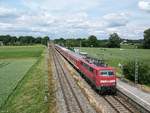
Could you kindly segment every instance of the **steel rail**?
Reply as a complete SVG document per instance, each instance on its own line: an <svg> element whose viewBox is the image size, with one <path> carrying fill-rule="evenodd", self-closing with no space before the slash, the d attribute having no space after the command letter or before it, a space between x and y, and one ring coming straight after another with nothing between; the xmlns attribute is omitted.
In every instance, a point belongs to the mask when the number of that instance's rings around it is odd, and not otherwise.
<svg viewBox="0 0 150 113"><path fill-rule="evenodd" d="M53 55L55 55L55 57L53 56L53 58L55 58L55 64L56 64L56 59L63 73L65 80L67 81L67 83L80 110L81 111L81 113L84 113L84 111L79 101L79 99L77 97L74 90L72 87L71 84L67 76L66 72L64 71L64 69L61 63L60 63L60 58L58 58L58 55L60 57L59 54L54 50L54 54ZM67 108L68 111L71 111L69 107ZM66 105L69 106L68 102L66 102ZM61 78L59 74L59 79L61 81ZM61 82L61 86L63 85L62 82ZM63 91L63 93L66 93ZM67 101L67 99L65 99ZM57 67L57 65L56 66ZM57 68L58 69L58 68ZM58 71L58 70L57 70ZM58 72L59 73L59 72ZM62 87L63 88L63 87ZM65 97L66 98L66 97Z"/></svg>

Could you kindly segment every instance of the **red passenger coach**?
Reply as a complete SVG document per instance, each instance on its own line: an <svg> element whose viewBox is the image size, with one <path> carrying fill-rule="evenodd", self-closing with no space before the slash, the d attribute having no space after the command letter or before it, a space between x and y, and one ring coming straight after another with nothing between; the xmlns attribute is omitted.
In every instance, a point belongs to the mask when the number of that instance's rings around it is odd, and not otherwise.
<svg viewBox="0 0 150 113"><path fill-rule="evenodd" d="M100 92L108 92L108 91L112 93L116 93L116 82L115 69L106 65L98 60L97 60L90 58L85 57L69 50L65 48L58 45L55 45L55 47L61 54L64 57L77 69L81 72L88 81L90 81L90 82L94 88Z"/></svg>

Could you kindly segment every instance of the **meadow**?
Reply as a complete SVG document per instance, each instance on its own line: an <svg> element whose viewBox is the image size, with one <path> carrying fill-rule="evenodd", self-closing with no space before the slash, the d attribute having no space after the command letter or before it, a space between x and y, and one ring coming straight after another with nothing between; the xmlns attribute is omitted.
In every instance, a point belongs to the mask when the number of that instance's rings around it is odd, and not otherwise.
<svg viewBox="0 0 150 113"><path fill-rule="evenodd" d="M89 47L85 48L84 47L80 49L82 50L80 51L86 52L90 55L88 56L94 57L100 59L104 59L106 63L107 63L111 66L117 67L116 68L119 73L121 71L118 65L120 62L120 64L124 64L126 62L131 60L135 60L136 57L139 61L141 61L147 63L149 66L150 64L150 50L148 49L131 49L115 48L87 48Z"/></svg>
<svg viewBox="0 0 150 113"><path fill-rule="evenodd" d="M26 74L30 69L38 60L43 52L43 51L45 47L40 45L36 46L6 46L0 47L0 105L1 107L6 103L8 99L17 87L19 83L23 80Z"/></svg>
<svg viewBox="0 0 150 113"><path fill-rule="evenodd" d="M9 60L5 59L5 60L0 61L0 64L2 64L4 65L1 65L0 70L0 104L4 104L2 103L6 100L10 93L11 93L18 83L24 76L30 68L36 61L36 59L29 59Z"/></svg>
<svg viewBox="0 0 150 113"><path fill-rule="evenodd" d="M34 46L1 46L0 49L0 59L16 58L24 58L35 57L39 57L43 51L44 46L38 45Z"/></svg>
<svg viewBox="0 0 150 113"><path fill-rule="evenodd" d="M50 95L51 100L49 102L44 99L46 95L45 91L46 91L45 81L46 81L45 79L48 74L47 73L46 62L45 58L46 54L46 51L44 51L37 61L29 70L25 75L23 80L18 84L17 88L13 91L11 95L5 104L0 111L0 112L7 113L48 113L49 109L49 108L52 110L54 106L55 104L52 104L53 98L55 96ZM51 93L52 95L53 90L51 89L52 92ZM48 105L51 104L53 105ZM52 106L53 106L53 107L49 107Z"/></svg>

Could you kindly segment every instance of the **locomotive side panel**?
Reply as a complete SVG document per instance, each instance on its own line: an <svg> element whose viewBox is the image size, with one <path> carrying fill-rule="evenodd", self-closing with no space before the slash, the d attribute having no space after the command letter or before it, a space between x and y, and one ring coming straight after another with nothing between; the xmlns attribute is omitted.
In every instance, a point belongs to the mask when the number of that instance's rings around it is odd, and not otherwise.
<svg viewBox="0 0 150 113"><path fill-rule="evenodd" d="M95 82L95 75L96 75L95 71L96 73L95 69L90 66L82 61L80 61L80 63L79 68L82 73L92 82L92 84L96 85Z"/></svg>

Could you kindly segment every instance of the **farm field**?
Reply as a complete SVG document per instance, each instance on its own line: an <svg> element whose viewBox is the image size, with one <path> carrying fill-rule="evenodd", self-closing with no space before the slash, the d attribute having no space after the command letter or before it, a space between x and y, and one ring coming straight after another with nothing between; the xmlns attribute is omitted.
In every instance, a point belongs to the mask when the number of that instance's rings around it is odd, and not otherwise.
<svg viewBox="0 0 150 113"><path fill-rule="evenodd" d="M45 101L46 92L45 94L46 88L45 79L48 77L47 68L45 68L46 62L45 58L46 54L46 51L44 51L40 56L37 61L29 70L26 74L24 78L17 88L12 94L6 103L2 108L0 111L1 112L6 113L10 112L8 113L48 113L49 109L52 111L55 108L53 91L52 88L53 86L49 80L50 86L50 97L46 100ZM50 103L49 101L50 99ZM50 78L50 75L49 76Z"/></svg>
<svg viewBox="0 0 150 113"><path fill-rule="evenodd" d="M4 46L0 47L0 59L16 58L24 58L35 57L39 57L43 51L44 46L38 45L34 46Z"/></svg>
<svg viewBox="0 0 150 113"><path fill-rule="evenodd" d="M120 70L118 66L119 63L123 64L124 63L130 60L134 60L137 57L139 61L141 61L149 64L147 65L150 65L150 50L148 49L124 49L120 48L122 49L118 48L87 48L89 47L85 48L83 47L82 46L81 51L86 52L91 56L97 58L103 58L106 62L107 63L112 66L116 67L117 71L120 72Z"/></svg>
<svg viewBox="0 0 150 113"><path fill-rule="evenodd" d="M26 74L35 63L36 63L43 52L44 48L44 46L37 45L39 46L6 46L0 47L0 106L8 102L6 102L8 98L9 97L10 97L14 90L15 89L16 89L18 85L22 80L25 76Z"/></svg>
<svg viewBox="0 0 150 113"><path fill-rule="evenodd" d="M16 59L14 60L4 60L0 61L0 104L4 104L3 103L7 98L8 96L13 90L16 86L17 84L24 76L30 68L36 61L36 59L22 59L16 60Z"/></svg>

